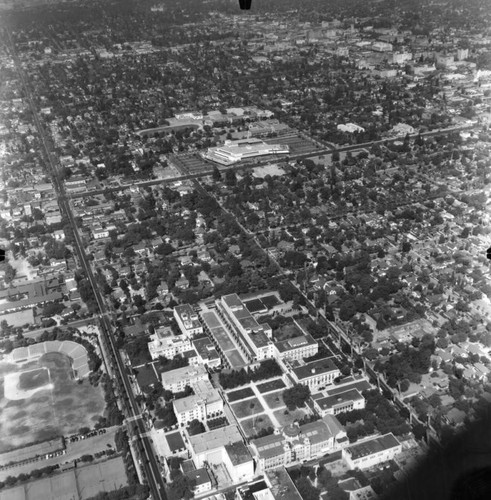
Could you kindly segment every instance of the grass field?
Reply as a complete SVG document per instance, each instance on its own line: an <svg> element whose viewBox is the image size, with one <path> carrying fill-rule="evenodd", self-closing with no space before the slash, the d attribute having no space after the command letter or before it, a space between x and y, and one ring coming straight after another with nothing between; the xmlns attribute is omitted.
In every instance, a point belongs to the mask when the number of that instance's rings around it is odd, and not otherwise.
<svg viewBox="0 0 491 500"><path fill-rule="evenodd" d="M275 409L285 406L285 404L282 397L282 392L284 391L278 391L263 396L269 408L274 410Z"/></svg>
<svg viewBox="0 0 491 500"><path fill-rule="evenodd" d="M306 415L308 411L301 409L297 409L293 411L283 409L274 412L275 416L282 427L290 424L294 422L295 420L300 419Z"/></svg>
<svg viewBox="0 0 491 500"><path fill-rule="evenodd" d="M254 396L254 391L249 387L245 387L247 388L240 389L233 391L227 393L227 398L229 402L233 402L237 401Z"/></svg>
<svg viewBox="0 0 491 500"><path fill-rule="evenodd" d="M268 381L264 383L258 384L256 386L260 393L262 394L278 389L282 389L286 387L285 383L280 379L276 379L274 380Z"/></svg>
<svg viewBox="0 0 491 500"><path fill-rule="evenodd" d="M259 416L241 420L240 424L245 434L249 437L251 437L258 434L260 430L265 429L269 427L274 427L274 426L270 419L267 415L259 415Z"/></svg>
<svg viewBox="0 0 491 500"><path fill-rule="evenodd" d="M21 373L19 377L19 388L24 390L28 390L35 389L42 387L50 383L50 378L48 369L43 367L43 368L36 369L26 372Z"/></svg>
<svg viewBox="0 0 491 500"><path fill-rule="evenodd" d="M0 452L4 452L27 444L77 432L79 428L86 426L92 427L105 408L103 388L91 386L87 380L80 384L73 379L70 359L62 353L47 353L39 359L21 366L0 362ZM25 399L10 400L4 396L5 375L22 372L19 377L19 389L29 389L40 387L41 389ZM48 385L46 389L41 388L50 382L52 387Z"/></svg>
<svg viewBox="0 0 491 500"><path fill-rule="evenodd" d="M232 408L238 419L249 417L261 413L265 411L258 399L255 396L254 398L248 399L231 405Z"/></svg>

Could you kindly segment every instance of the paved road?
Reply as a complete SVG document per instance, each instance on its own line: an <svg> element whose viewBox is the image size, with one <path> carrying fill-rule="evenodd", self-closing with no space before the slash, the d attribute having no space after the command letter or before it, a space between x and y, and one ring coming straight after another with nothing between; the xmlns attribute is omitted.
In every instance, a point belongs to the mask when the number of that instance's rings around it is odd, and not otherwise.
<svg viewBox="0 0 491 500"><path fill-rule="evenodd" d="M163 179L155 179L135 182L121 186L107 187L107 188L77 193L73 193L69 195L71 199L90 197L95 195L126 190L132 186L144 187L186 180L195 180L210 175L213 171L215 165L210 165L210 169L196 173L192 173L187 172L182 175ZM336 149L326 148L303 154L284 156L289 161L307 159L336 152L343 152L369 148L374 145L380 145L400 141L404 137L397 137L395 138L379 140L355 145L343 146ZM481 128L481 125L468 125L466 126L456 127L421 133L421 137L428 137L448 134L461 131ZM265 166L271 162L271 158L266 160L246 163L241 163L229 167L226 169L235 170ZM412 134L409 138L416 138L420 134Z"/></svg>
<svg viewBox="0 0 491 500"><path fill-rule="evenodd" d="M33 117L34 123L42 143L42 153L48 170L53 182L61 212L68 220L74 231L75 247L79 262L83 269L90 283L101 315L100 320L101 332L100 341L105 364L114 381L117 394L126 418L139 416L139 409L134 397L128 377L119 352L115 347L113 335L113 326L106 315L106 306L96 284L72 210L57 168L57 160L52 155L47 136L35 105L30 87L25 76L9 32L9 41L11 53L20 79L24 88ZM153 499L167 500L165 488L155 456L149 438L144 436L147 430L141 418L138 418L127 427L131 441L136 447L138 454L141 458L136 466L140 466L143 471Z"/></svg>

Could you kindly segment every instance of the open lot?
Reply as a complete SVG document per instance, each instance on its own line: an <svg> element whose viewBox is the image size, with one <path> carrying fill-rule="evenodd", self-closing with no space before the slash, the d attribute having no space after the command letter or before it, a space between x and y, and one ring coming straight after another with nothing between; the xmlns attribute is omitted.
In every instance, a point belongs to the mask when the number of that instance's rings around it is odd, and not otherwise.
<svg viewBox="0 0 491 500"><path fill-rule="evenodd" d="M246 388L235 390L227 393L227 398L229 402L233 402L237 401L254 396L254 392L250 387L246 387Z"/></svg>
<svg viewBox="0 0 491 500"><path fill-rule="evenodd" d="M317 149L319 149L314 143L304 138L300 137L295 133L290 133L277 137L264 139L264 142L271 144L275 144L288 145L290 150L290 155L304 154L313 152Z"/></svg>
<svg viewBox="0 0 491 500"><path fill-rule="evenodd" d="M211 162L207 162L203 159L197 154L193 153L183 153L185 154L173 155L169 155L169 159L173 165L179 169L182 175L194 174L213 171L214 166Z"/></svg>
<svg viewBox="0 0 491 500"><path fill-rule="evenodd" d="M279 423L282 427L290 424L294 422L295 420L300 419L306 415L307 411L303 409L297 409L293 411L283 409L274 412L274 415L277 419Z"/></svg>
<svg viewBox="0 0 491 500"><path fill-rule="evenodd" d="M276 392L270 393L266 395L262 395L267 404L269 408L274 409L280 408L285 406L282 396L282 391L278 391Z"/></svg>
<svg viewBox="0 0 491 500"><path fill-rule="evenodd" d="M220 347L224 353L235 349L235 347L233 343L228 336L227 332L222 328L215 328L213 331L213 335L215 338Z"/></svg>
<svg viewBox="0 0 491 500"><path fill-rule="evenodd" d="M236 415L238 419L249 417L260 413L264 412L264 408L256 397L250 399L244 400L238 403L231 404L232 409Z"/></svg>
<svg viewBox="0 0 491 500"><path fill-rule="evenodd" d="M54 475L50 477L29 482L17 487L0 491L0 500L41 500L45 499L56 500L85 500L94 496L103 491L112 491L127 485L127 481L123 459L119 457L110 460L85 466Z"/></svg>
<svg viewBox="0 0 491 500"><path fill-rule="evenodd" d="M225 352L225 355L230 364L231 368L234 369L239 368L247 364L237 349L234 349L229 351Z"/></svg>
<svg viewBox="0 0 491 500"><path fill-rule="evenodd" d="M136 377L139 385L142 388L159 382L159 379L156 373L153 364L143 365L136 368L137 373Z"/></svg>
<svg viewBox="0 0 491 500"><path fill-rule="evenodd" d="M275 379L260 384L256 384L256 387L261 394L262 394L273 391L273 390L282 389L286 387L285 383L280 379Z"/></svg>
<svg viewBox="0 0 491 500"><path fill-rule="evenodd" d="M269 417L266 414L242 420L240 424L245 434L249 437L257 435L262 429L266 429L269 427L274 427L274 426Z"/></svg>
<svg viewBox="0 0 491 500"><path fill-rule="evenodd" d="M30 361L21 366L4 362L0 362L0 408L1 420L0 453L35 442L46 440L58 436L76 433L81 427L93 427L99 416L103 414L105 407L104 395L102 387L92 387L86 379L80 384L74 379L70 358L64 354L52 352L44 355L38 360Z"/></svg>

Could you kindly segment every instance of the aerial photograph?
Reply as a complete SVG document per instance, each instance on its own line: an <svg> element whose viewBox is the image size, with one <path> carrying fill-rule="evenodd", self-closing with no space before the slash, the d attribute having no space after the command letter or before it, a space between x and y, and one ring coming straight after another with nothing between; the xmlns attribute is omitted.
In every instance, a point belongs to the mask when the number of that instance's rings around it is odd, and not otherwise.
<svg viewBox="0 0 491 500"><path fill-rule="evenodd" d="M0 500L491 500L491 0L0 0Z"/></svg>

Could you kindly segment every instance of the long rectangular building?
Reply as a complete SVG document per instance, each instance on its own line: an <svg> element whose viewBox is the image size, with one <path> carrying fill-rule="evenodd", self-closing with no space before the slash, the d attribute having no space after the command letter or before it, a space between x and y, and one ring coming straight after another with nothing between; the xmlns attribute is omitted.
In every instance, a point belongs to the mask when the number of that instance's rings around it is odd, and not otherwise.
<svg viewBox="0 0 491 500"><path fill-rule="evenodd" d="M369 468L392 459L402 451L402 445L391 432L382 436L378 436L372 439L357 443L347 447L342 450L342 456L347 465L352 469L364 469Z"/></svg>
<svg viewBox="0 0 491 500"><path fill-rule="evenodd" d="M272 331L268 324L260 325L252 315L237 294L228 294L216 300L217 312L229 327L236 340L244 347L244 351L248 353L249 362L255 362L274 357L274 345L271 339Z"/></svg>
<svg viewBox="0 0 491 500"><path fill-rule="evenodd" d="M319 388L327 386L333 383L334 379L340 376L340 371L334 363L332 358L323 358L290 369L290 374L297 383L300 383L308 386L312 392L319 390Z"/></svg>

